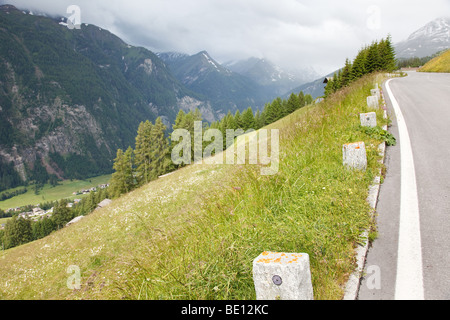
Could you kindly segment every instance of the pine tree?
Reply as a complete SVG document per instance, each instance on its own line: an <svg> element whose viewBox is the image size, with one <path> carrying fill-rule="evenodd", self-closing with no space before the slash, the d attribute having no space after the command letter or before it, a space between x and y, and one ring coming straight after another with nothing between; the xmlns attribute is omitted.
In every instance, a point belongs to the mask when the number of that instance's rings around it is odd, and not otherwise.
<svg viewBox="0 0 450 320"><path fill-rule="evenodd" d="M176 129L184 129L189 131L191 138L191 155L193 161L195 154L194 146L195 148L194 139L194 123L197 121L202 121L202 115L198 108L195 110L183 115L183 113L179 112L176 122L173 128ZM170 150L167 154L171 154L172 150L172 148L176 145L171 145Z"/></svg>
<svg viewBox="0 0 450 320"><path fill-rule="evenodd" d="M345 62L345 65L342 71L342 73L341 86L344 87L346 86L353 81L352 76L352 66L349 59L347 58Z"/></svg>
<svg viewBox="0 0 450 320"><path fill-rule="evenodd" d="M296 110L300 108L300 102L299 98L296 94L292 93L291 94L286 104L286 109L288 113L289 114L293 113Z"/></svg>
<svg viewBox="0 0 450 320"><path fill-rule="evenodd" d="M335 92L342 88L342 71L340 70L339 69L337 74L335 74L335 78L333 82L333 88L334 92Z"/></svg>
<svg viewBox="0 0 450 320"><path fill-rule="evenodd" d="M32 241L33 237L31 222L31 220L20 217L15 217L8 220L5 226L4 233L4 243L5 249L10 248L24 244Z"/></svg>
<svg viewBox="0 0 450 320"><path fill-rule="evenodd" d="M152 159L152 142L153 144L152 136L153 124L149 120L140 123L136 137L135 150L134 152L135 156L135 165L137 169L137 178L138 184L147 183L150 181L150 167Z"/></svg>
<svg viewBox="0 0 450 320"><path fill-rule="evenodd" d="M270 124L274 122L278 119L280 111L281 106L279 104L275 99L272 103L268 103L266 104L263 112L266 122L266 124Z"/></svg>
<svg viewBox="0 0 450 320"><path fill-rule="evenodd" d="M133 150L130 146L125 153L120 149L118 149L116 158L114 161L113 169L116 171L112 175L110 185L112 197L117 197L132 190L134 183L132 159L133 154Z"/></svg>
<svg viewBox="0 0 450 320"><path fill-rule="evenodd" d="M264 125L262 121L263 119L261 115L261 113L259 109L258 109L254 117L255 128L253 129L257 130L263 127Z"/></svg>
<svg viewBox="0 0 450 320"><path fill-rule="evenodd" d="M250 107L249 106L242 114L242 118L241 116L242 122L242 128L245 132L246 131L250 129L255 129L255 119L252 108Z"/></svg>
<svg viewBox="0 0 450 320"><path fill-rule="evenodd" d="M164 173L167 168L168 164L167 157L169 154L169 144L167 139L165 136L166 127L163 123L161 118L159 117L155 120L155 124L152 128L151 135L150 137L152 142L151 146L150 177L153 179Z"/></svg>
<svg viewBox="0 0 450 320"><path fill-rule="evenodd" d="M178 129L183 128L183 123L185 120L186 115L184 111L180 109L175 120L175 122L172 126L173 131L174 130Z"/></svg>
<svg viewBox="0 0 450 320"><path fill-rule="evenodd" d="M221 119L219 126L219 130L222 132L223 140L223 146L224 150L227 146L226 135L226 130L229 129L237 129L234 119L234 117L231 113L231 111L228 111L227 115Z"/></svg>
<svg viewBox="0 0 450 320"><path fill-rule="evenodd" d="M283 116L283 100L279 97L278 97L274 100L273 100L272 104L274 115L274 122L282 118Z"/></svg>
<svg viewBox="0 0 450 320"><path fill-rule="evenodd" d="M55 206L53 210L52 218L54 222L57 229L63 228L73 217L72 216L71 208L67 207L68 201L64 199L60 201Z"/></svg>
<svg viewBox="0 0 450 320"><path fill-rule="evenodd" d="M237 129L242 128L243 124L242 123L242 119L241 114L239 110L238 109L235 113L234 117L234 121L236 128Z"/></svg>
<svg viewBox="0 0 450 320"><path fill-rule="evenodd" d="M305 102L305 96L303 92L304 91L300 91L300 93L298 95L300 108L305 106L306 105Z"/></svg>
<svg viewBox="0 0 450 320"><path fill-rule="evenodd" d="M225 134L227 129L237 129L237 126L234 120L234 116L232 115L231 111L228 111L227 115L222 119L220 125L220 129L222 132L222 134Z"/></svg>
<svg viewBox="0 0 450 320"><path fill-rule="evenodd" d="M383 71L391 72L397 69L397 62L395 56L395 50L392 44L391 36L389 34L387 38L382 40L379 45L379 51L381 63L381 67Z"/></svg>
<svg viewBox="0 0 450 320"><path fill-rule="evenodd" d="M365 66L366 66L367 50L366 48L362 48L358 53L352 64L351 77L354 81L355 80L360 78L367 73Z"/></svg>
<svg viewBox="0 0 450 320"><path fill-rule="evenodd" d="M381 66L381 62L379 50L379 46L378 42L373 42L371 46L368 47L366 62L365 68L367 73L370 73L381 70L382 64Z"/></svg>
<svg viewBox="0 0 450 320"><path fill-rule="evenodd" d="M311 94L306 94L305 97L305 104L308 105L312 104L314 100Z"/></svg>
<svg viewBox="0 0 450 320"><path fill-rule="evenodd" d="M332 78L329 79L325 88L325 97L327 97L331 95L332 93L336 92L337 88L337 75L338 74L334 73Z"/></svg>

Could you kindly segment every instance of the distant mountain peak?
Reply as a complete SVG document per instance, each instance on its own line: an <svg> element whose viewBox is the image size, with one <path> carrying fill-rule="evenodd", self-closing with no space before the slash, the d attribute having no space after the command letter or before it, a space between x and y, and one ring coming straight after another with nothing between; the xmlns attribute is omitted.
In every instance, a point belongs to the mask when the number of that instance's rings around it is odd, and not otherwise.
<svg viewBox="0 0 450 320"><path fill-rule="evenodd" d="M161 59L166 62L169 62L178 60L183 59L189 57L189 55L184 53L174 51L171 51L167 52L160 52L155 54Z"/></svg>
<svg viewBox="0 0 450 320"><path fill-rule="evenodd" d="M397 57L401 58L420 57L429 56L450 47L450 17L441 17L431 21L424 26L412 33L406 40L399 43L395 46L396 48Z"/></svg>
<svg viewBox="0 0 450 320"><path fill-rule="evenodd" d="M262 86L273 88L277 94L283 94L289 90L317 78L317 74L311 69L292 70L286 70L278 66L266 58L261 58L251 57L243 60L230 62L226 63L225 66L234 72L241 74L255 81Z"/></svg>
<svg viewBox="0 0 450 320"><path fill-rule="evenodd" d="M224 72L222 71L228 72L228 70L224 68L209 55L207 51L202 51L197 54L198 55L200 55L202 59L212 66L219 72Z"/></svg>
<svg viewBox="0 0 450 320"><path fill-rule="evenodd" d="M422 37L427 36L438 37L442 39L450 39L450 18L444 17L440 17L428 23L423 27L411 34L408 38L408 40L413 40Z"/></svg>

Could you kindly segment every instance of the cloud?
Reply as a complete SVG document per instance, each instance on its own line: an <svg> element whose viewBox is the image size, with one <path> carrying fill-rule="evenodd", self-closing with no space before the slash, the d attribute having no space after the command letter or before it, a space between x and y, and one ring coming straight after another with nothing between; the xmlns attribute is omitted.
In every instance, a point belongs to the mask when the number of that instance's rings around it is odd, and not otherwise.
<svg viewBox="0 0 450 320"><path fill-rule="evenodd" d="M321 73L328 73L342 66L346 58L353 58L363 45L391 34L395 43L403 40L410 34L431 20L450 12L450 4L448 0L435 0L432 5L422 0L362 0L335 1L331 0L173 0L99 0L95 1L89 0L35 0L31 3L27 0L12 0L8 2L22 8L29 8L54 14L67 15L65 11L70 4L77 4L81 9L82 22L92 23L109 30L130 44L144 46L154 51L178 51L193 54L206 49L212 56L221 62L245 58L251 56L264 57L283 67L302 67L311 66Z"/></svg>

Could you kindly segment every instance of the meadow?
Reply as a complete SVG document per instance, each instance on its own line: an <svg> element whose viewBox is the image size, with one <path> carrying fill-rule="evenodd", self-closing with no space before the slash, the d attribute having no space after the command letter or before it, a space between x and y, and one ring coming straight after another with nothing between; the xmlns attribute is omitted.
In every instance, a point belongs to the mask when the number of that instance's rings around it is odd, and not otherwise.
<svg viewBox="0 0 450 320"><path fill-rule="evenodd" d="M367 201L369 187L381 167L378 146L382 141L360 128L360 113L369 111L365 100L376 83L382 84L383 75L371 74L358 80L319 103L302 108L264 129L279 129L280 145L279 171L276 175L260 175L261 165L222 165L192 164L120 197L107 207L95 211L76 224L62 229L41 240L0 252L0 299L211 299L248 300L255 299L252 271L252 261L263 251L308 253L310 258L314 298L318 300L342 300L346 280L355 268L355 247L362 241L361 232L376 228ZM342 145L363 140L367 148L368 166L366 171L349 170L342 165ZM76 266L80 276L80 286L75 289L67 285L73 275L71 266ZM376 112L379 127L388 124L380 107Z"/></svg>

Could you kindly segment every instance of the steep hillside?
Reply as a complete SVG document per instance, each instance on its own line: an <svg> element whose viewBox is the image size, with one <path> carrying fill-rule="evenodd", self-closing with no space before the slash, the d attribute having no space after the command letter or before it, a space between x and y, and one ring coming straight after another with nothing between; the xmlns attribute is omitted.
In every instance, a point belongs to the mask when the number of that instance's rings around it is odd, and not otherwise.
<svg viewBox="0 0 450 320"><path fill-rule="evenodd" d="M146 49L128 45L111 33L93 25L82 25L80 30L69 30L61 20L27 14L9 5L0 6L0 133L0 162L7 167L0 177L16 181L16 173L24 180L30 179L38 168L44 167L47 172L61 178L82 178L110 171L117 148L124 148L133 144L139 122L153 120L160 115L167 124L173 122L180 108L189 109L197 107L201 109L214 120L216 116L210 111L210 106L176 80L158 57Z"/></svg>
<svg viewBox="0 0 450 320"><path fill-rule="evenodd" d="M448 50L443 53L442 54L426 63L423 67L422 67L417 71L424 72L437 72L450 73L450 50Z"/></svg>
<svg viewBox="0 0 450 320"><path fill-rule="evenodd" d="M279 172L274 175L264 176L260 174L261 165L221 165L193 164L161 178L115 200L109 206L95 211L76 224L62 229L41 240L0 252L0 298L9 299L255 299L251 262L263 251L304 252L310 256L314 294L315 299L342 299L344 285L355 266L354 248L360 240L360 233L371 225L369 207L366 201L369 186L380 167L377 147L380 142L360 128L359 113L368 111L366 99L374 85L383 81L382 76L370 75L333 94L324 102L300 109L266 128L280 130L280 145ZM342 144L363 140L367 147L368 167L366 171L351 171L342 166ZM377 112L379 126L385 124L380 108ZM80 280L78 289L74 289L78 275Z"/></svg>

